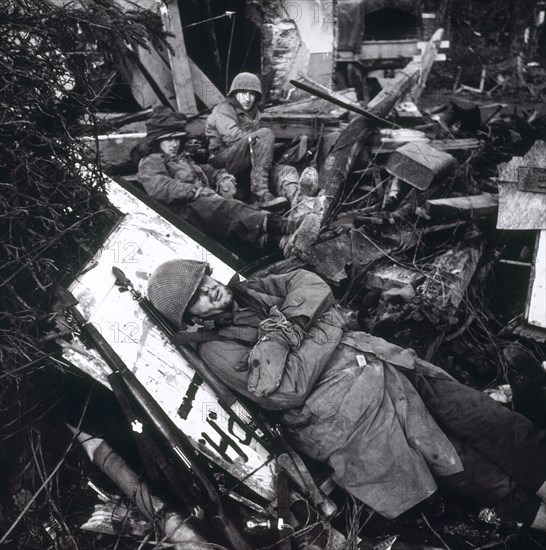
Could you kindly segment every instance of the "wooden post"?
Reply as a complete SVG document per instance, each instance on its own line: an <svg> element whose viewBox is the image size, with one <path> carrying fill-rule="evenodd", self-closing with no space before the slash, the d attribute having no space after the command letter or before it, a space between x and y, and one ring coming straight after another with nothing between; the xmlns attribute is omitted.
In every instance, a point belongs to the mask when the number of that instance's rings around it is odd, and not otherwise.
<svg viewBox="0 0 546 550"><path fill-rule="evenodd" d="M169 42L173 50L173 53L169 52L169 56L174 85L176 96L178 110L187 115L197 114L197 109L194 95L194 91L189 60L186 50L180 16L178 0L163 0L160 10L165 30L173 34L175 37L169 38Z"/></svg>
<svg viewBox="0 0 546 550"><path fill-rule="evenodd" d="M118 66L122 78L131 88L135 99L143 109L160 105L176 107L176 98L171 73L170 66L158 52L152 46L149 51L139 47L132 56L128 56L125 63Z"/></svg>

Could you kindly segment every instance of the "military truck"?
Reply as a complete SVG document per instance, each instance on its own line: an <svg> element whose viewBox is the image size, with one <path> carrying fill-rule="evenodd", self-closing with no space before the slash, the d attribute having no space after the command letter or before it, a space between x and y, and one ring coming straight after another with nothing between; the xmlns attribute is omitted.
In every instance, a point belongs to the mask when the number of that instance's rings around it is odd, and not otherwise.
<svg viewBox="0 0 546 550"><path fill-rule="evenodd" d="M420 55L422 46L443 23L440 19L441 7L436 11L425 11L425 3L421 0L338 0L338 35L336 59L336 81L338 89L354 86L359 92L366 78L386 78L394 76L395 72ZM436 60L445 59L445 54L440 53ZM445 49L449 43L444 40L441 46Z"/></svg>

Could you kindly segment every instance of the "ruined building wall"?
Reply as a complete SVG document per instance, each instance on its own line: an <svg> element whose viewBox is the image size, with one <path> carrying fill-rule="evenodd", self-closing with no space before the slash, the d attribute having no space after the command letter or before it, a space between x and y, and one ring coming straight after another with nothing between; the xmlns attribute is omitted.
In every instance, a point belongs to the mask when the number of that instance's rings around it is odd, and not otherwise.
<svg viewBox="0 0 546 550"><path fill-rule="evenodd" d="M270 91L270 100L291 101L302 97L294 87L289 85L289 80L297 78L300 70L314 80L329 87L332 85L333 64L335 45L335 28L336 0L272 0L263 7L262 36L262 74L272 76L272 83Z"/></svg>

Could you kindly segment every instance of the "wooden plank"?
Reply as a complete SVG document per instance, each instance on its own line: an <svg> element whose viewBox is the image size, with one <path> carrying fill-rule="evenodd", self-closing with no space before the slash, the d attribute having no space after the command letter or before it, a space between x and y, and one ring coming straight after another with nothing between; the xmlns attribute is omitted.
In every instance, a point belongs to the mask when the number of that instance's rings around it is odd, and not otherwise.
<svg viewBox="0 0 546 550"><path fill-rule="evenodd" d="M119 72L125 83L130 86L133 96L142 108L154 107L168 103L173 109L176 105L176 97L170 67L165 61L164 57L151 46L150 51L139 47L134 53L133 59L127 57L124 64L118 66Z"/></svg>
<svg viewBox="0 0 546 550"><path fill-rule="evenodd" d="M456 151L476 149L480 148L482 146L482 142L480 140L473 138L462 138L460 139L455 139L433 140L432 139L430 143L434 148L445 151Z"/></svg>
<svg viewBox="0 0 546 550"><path fill-rule="evenodd" d="M145 292L150 275L159 264L169 259L182 257L208 262L213 269L215 278L226 283L235 272L220 259L122 187L107 178L108 198L124 215L95 256L69 288L80 302L79 306L86 318L97 327L126 364L176 424L209 459L229 472L259 495L270 501L274 499L275 466L268 453L255 438L251 437L231 422L231 412L222 408L210 388L204 383L192 390L193 369L156 326L152 325L134 299L117 289L111 269L114 265L122 269L140 292ZM76 336L71 342L64 342L63 355L73 365L108 387L107 375L109 370L94 351L86 348ZM188 396L192 397L183 415L179 412L181 404Z"/></svg>
<svg viewBox="0 0 546 550"><path fill-rule="evenodd" d="M410 133L400 136L388 136L382 137L380 142L373 145L371 149L372 153L390 153L396 150L401 145L405 143L417 141L427 142L433 147L441 151L453 152L476 149L480 148L482 144L478 139L471 138L438 140L429 140L423 132L414 131L414 137L410 137Z"/></svg>
<svg viewBox="0 0 546 550"><path fill-rule="evenodd" d="M192 60L188 58L191 77L195 94L207 107L211 108L222 102L224 100L224 96L216 87L212 82Z"/></svg>
<svg viewBox="0 0 546 550"><path fill-rule="evenodd" d="M457 217L466 219L493 214L498 210L498 196L485 193L480 195L439 199L427 200L425 204L428 211L433 218L444 217Z"/></svg>
<svg viewBox="0 0 546 550"><path fill-rule="evenodd" d="M438 29L421 51L421 56L417 61L421 63L421 72L418 84L412 94L412 98L416 101L420 96L425 88L426 82L434 61L439 60L445 60L445 54L438 54L442 43L443 29Z"/></svg>
<svg viewBox="0 0 546 550"><path fill-rule="evenodd" d="M295 123L302 123L312 124L316 126L322 124L333 126L339 126L339 117L334 116L320 115L309 113L294 113L276 114L272 115L265 112L260 118L260 122L271 122L292 124Z"/></svg>
<svg viewBox="0 0 546 550"><path fill-rule="evenodd" d="M189 115L197 113L197 109L194 94L194 90L189 60L186 50L180 16L178 0L163 0L160 10L165 30L175 35L168 40L173 49L173 53L169 52L169 57L175 92L176 92L177 105L179 112Z"/></svg>

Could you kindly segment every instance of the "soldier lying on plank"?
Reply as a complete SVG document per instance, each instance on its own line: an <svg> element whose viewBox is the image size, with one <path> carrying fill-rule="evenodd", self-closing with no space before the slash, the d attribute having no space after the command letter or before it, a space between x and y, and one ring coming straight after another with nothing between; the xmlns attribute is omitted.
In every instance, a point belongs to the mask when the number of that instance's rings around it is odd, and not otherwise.
<svg viewBox="0 0 546 550"><path fill-rule="evenodd" d="M318 276L305 270L253 279L227 286L211 278L208 264L179 258L160 265L151 276L147 294L154 305L177 326L204 321L214 322L216 329L203 331L196 337L198 353L208 366L233 389L265 408L278 411L292 446L318 461L326 462L334 469L333 481L386 518L394 518L434 494L438 488L452 495L471 498L536 529L546 530L546 433L520 414L508 410L483 393L459 383L442 369L418 358L412 350L399 347L361 331L348 328L328 285Z"/></svg>

